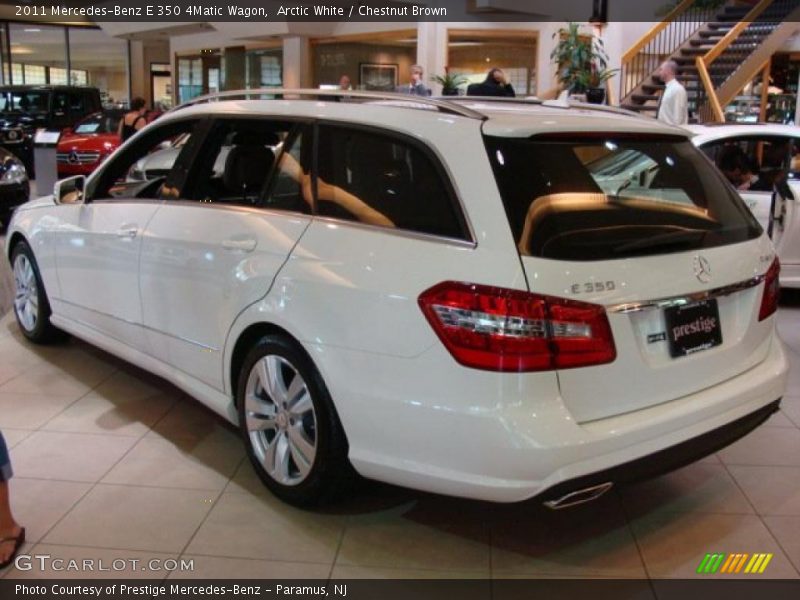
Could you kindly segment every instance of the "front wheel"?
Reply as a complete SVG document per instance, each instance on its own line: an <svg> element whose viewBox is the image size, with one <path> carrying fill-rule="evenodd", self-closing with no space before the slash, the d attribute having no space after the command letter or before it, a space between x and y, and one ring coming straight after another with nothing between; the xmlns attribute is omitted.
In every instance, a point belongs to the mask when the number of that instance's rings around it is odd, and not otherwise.
<svg viewBox="0 0 800 600"><path fill-rule="evenodd" d="M347 440L326 387L318 371L306 354L295 342L285 336L271 335L261 339L249 352L239 376L237 398L240 426L249 458L262 481L276 496L293 505L302 506L328 504L344 495L351 487L356 475L347 458Z"/></svg>
<svg viewBox="0 0 800 600"><path fill-rule="evenodd" d="M13 306L17 322L23 334L30 340L36 343L48 343L62 338L64 334L50 323L51 310L37 264L30 247L25 241L21 241L13 248L11 260L15 287Z"/></svg>

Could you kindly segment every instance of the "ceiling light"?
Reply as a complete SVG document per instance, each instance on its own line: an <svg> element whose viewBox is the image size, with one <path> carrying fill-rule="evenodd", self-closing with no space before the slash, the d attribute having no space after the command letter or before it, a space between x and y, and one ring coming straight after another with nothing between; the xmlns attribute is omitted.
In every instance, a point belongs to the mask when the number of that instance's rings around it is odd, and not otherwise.
<svg viewBox="0 0 800 600"><path fill-rule="evenodd" d="M25 27L24 32L32 33L36 33L41 32L41 29L39 28L26 28Z"/></svg>

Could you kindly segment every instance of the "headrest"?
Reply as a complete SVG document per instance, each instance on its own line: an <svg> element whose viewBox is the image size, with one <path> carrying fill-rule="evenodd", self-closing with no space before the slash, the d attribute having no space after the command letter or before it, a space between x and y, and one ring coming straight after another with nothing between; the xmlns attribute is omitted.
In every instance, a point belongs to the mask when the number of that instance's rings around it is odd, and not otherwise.
<svg viewBox="0 0 800 600"><path fill-rule="evenodd" d="M263 184L275 160L275 154L271 149L262 145L242 145L232 147L226 159L223 177L223 183L227 189L238 194L259 189Z"/></svg>

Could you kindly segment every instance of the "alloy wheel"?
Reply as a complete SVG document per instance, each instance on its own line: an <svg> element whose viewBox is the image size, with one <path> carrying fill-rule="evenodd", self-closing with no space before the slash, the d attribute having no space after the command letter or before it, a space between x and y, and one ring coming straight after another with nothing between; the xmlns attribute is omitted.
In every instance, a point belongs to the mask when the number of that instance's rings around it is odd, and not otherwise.
<svg viewBox="0 0 800 600"><path fill-rule="evenodd" d="M20 323L25 330L30 332L35 329L39 316L39 295L35 272L31 261L23 254L17 254L13 269L16 290L14 301L15 311Z"/></svg>
<svg viewBox="0 0 800 600"><path fill-rule="evenodd" d="M317 451L317 418L310 392L306 383L296 367L285 358L274 354L266 354L254 364L249 374L245 391L244 408L246 430L257 458L269 476L280 484L294 486L304 481L311 470Z"/></svg>

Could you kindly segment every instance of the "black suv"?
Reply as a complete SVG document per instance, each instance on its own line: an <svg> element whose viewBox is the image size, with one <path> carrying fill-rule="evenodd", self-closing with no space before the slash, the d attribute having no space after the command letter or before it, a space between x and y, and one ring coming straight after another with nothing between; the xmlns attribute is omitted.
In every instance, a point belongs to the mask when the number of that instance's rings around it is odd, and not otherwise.
<svg viewBox="0 0 800 600"><path fill-rule="evenodd" d="M70 127L87 115L101 110L100 92L95 87L14 85L12 86L0 86L0 147L7 149L20 158L31 176L33 178L33 140L35 131L42 128L56 130Z"/></svg>

